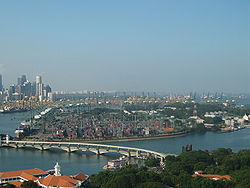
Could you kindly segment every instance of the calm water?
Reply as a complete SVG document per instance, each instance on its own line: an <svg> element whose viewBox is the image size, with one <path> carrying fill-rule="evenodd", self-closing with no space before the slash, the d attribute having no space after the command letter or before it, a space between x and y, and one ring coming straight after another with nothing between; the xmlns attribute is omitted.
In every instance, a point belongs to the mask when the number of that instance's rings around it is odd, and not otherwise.
<svg viewBox="0 0 250 188"><path fill-rule="evenodd" d="M33 168L37 167L45 170L52 169L55 163L58 162L61 164L63 173L70 175L80 172L88 174L92 174L102 170L102 168L108 161L118 157L116 156L99 156L91 154L81 153L72 153L49 151L29 150L9 148L0 148L0 171L16 170L21 169ZM125 142L111 143L114 145L128 146L149 149L166 153L180 153L182 145L192 144L194 149L199 149L203 150L207 149L212 150L220 147L231 148L235 151L239 151L241 149L246 149L250 148L250 129L244 129L239 131L230 133L223 133L221 134L209 132L204 134L190 135L182 137L153 140L139 141ZM15 129L20 123L22 118L29 115L26 113L15 114L0 114L0 133L7 133L13 135Z"/></svg>

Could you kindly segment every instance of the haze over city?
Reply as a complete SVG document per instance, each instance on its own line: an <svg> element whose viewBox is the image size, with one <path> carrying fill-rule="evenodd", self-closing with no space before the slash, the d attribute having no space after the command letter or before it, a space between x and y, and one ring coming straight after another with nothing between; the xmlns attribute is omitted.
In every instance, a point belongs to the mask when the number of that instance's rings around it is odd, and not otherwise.
<svg viewBox="0 0 250 188"><path fill-rule="evenodd" d="M3 82L5 87L16 82L17 76L26 74L29 80L33 81L36 75L41 75L46 83L50 83L54 90L67 91L94 90L143 91L158 91L175 92L204 91L245 92L249 93L250 69L250 32L249 28L250 20L250 2L246 0L238 1L227 0L217 1L162 1L120 1L74 1L51 1L47 0L39 2L26 0L24 1L1 1L0 6L0 42L0 72L3 76Z"/></svg>

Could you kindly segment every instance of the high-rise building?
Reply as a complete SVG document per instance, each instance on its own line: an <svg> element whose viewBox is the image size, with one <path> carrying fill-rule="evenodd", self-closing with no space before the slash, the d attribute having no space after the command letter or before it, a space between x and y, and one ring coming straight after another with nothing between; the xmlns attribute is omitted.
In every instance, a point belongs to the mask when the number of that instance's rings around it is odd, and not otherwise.
<svg viewBox="0 0 250 188"><path fill-rule="evenodd" d="M25 84L23 83L27 82L26 75L22 75L21 78L21 84Z"/></svg>
<svg viewBox="0 0 250 188"><path fill-rule="evenodd" d="M39 89L38 96L41 96L43 99L44 94L43 96L44 86L41 82L41 85L40 83L38 87Z"/></svg>
<svg viewBox="0 0 250 188"><path fill-rule="evenodd" d="M40 84L41 82L42 84L42 77L40 76L36 76L36 83Z"/></svg>
<svg viewBox="0 0 250 188"><path fill-rule="evenodd" d="M36 76L35 83L36 81L36 96L38 97L42 95L42 90L43 92L42 85L42 77L40 76Z"/></svg>
<svg viewBox="0 0 250 188"><path fill-rule="evenodd" d="M36 96L36 83L34 82L32 83L31 84L31 96Z"/></svg>
<svg viewBox="0 0 250 188"><path fill-rule="evenodd" d="M22 76L17 78L17 85L22 85L27 81L26 76L27 75L22 75Z"/></svg>
<svg viewBox="0 0 250 188"><path fill-rule="evenodd" d="M54 93L50 92L48 94L48 100L51 101L55 101L55 97L56 97Z"/></svg>
<svg viewBox="0 0 250 188"><path fill-rule="evenodd" d="M12 100L12 97L15 92L15 85L11 85L8 90L9 99Z"/></svg>
<svg viewBox="0 0 250 188"><path fill-rule="evenodd" d="M3 86L2 79L2 75L0 73L0 91L3 91Z"/></svg>
<svg viewBox="0 0 250 188"><path fill-rule="evenodd" d="M31 83L27 81L20 87L22 88L21 91L24 95L26 97L30 97L32 94L31 87Z"/></svg>
<svg viewBox="0 0 250 188"><path fill-rule="evenodd" d="M48 93L51 93L52 91L51 87L49 85L45 85L47 86L44 86L44 90L43 93L45 98L49 97L48 96Z"/></svg>
<svg viewBox="0 0 250 188"><path fill-rule="evenodd" d="M21 85L21 77L18 77L17 80L17 85Z"/></svg>
<svg viewBox="0 0 250 188"><path fill-rule="evenodd" d="M42 82L42 77L40 76L36 76L35 78L35 82L29 82L26 77L26 75L24 75L20 76L17 80L17 84L14 84L9 87L4 93L3 91L2 76L0 73L0 94L2 94L2 98L4 97L6 101L11 100L23 100L34 99L35 95L37 100L38 99L41 101L47 99L48 99L48 93L51 93L51 87L48 85L44 85Z"/></svg>

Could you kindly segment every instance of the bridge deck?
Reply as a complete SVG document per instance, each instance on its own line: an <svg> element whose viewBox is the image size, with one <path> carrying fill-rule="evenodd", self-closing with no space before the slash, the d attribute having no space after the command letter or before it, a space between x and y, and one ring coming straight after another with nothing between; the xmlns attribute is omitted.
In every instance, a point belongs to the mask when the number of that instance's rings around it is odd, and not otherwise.
<svg viewBox="0 0 250 188"><path fill-rule="evenodd" d="M7 140L2 140L1 145L4 146L9 146L14 145L18 146L27 145L32 147L37 146L52 146L69 147L67 148L74 147L86 147L94 149L99 149L114 150L132 152L146 153L152 155L159 158L164 158L169 155L173 155L175 154L170 154L162 153L150 150L138 148L122 146L118 146L102 144L89 143L73 142L51 142L33 141L15 141L11 140L5 141Z"/></svg>

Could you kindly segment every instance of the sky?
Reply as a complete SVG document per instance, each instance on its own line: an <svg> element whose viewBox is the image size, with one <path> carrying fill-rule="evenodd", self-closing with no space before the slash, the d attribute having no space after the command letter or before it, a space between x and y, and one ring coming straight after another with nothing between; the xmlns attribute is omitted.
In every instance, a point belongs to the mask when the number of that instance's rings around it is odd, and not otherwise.
<svg viewBox="0 0 250 188"><path fill-rule="evenodd" d="M72 91L91 90L106 91L110 90L121 91L189 92L193 91L202 92L206 91L217 92L232 92L236 93L245 92L250 93L250 0L211 0L207 1L195 0L112 0L45 0L41 1L25 0L2 0L0 4L0 72L3 76L4 87L16 82L18 76L25 74L30 81L34 81L36 75L41 75L45 83L49 83L54 91Z"/></svg>

